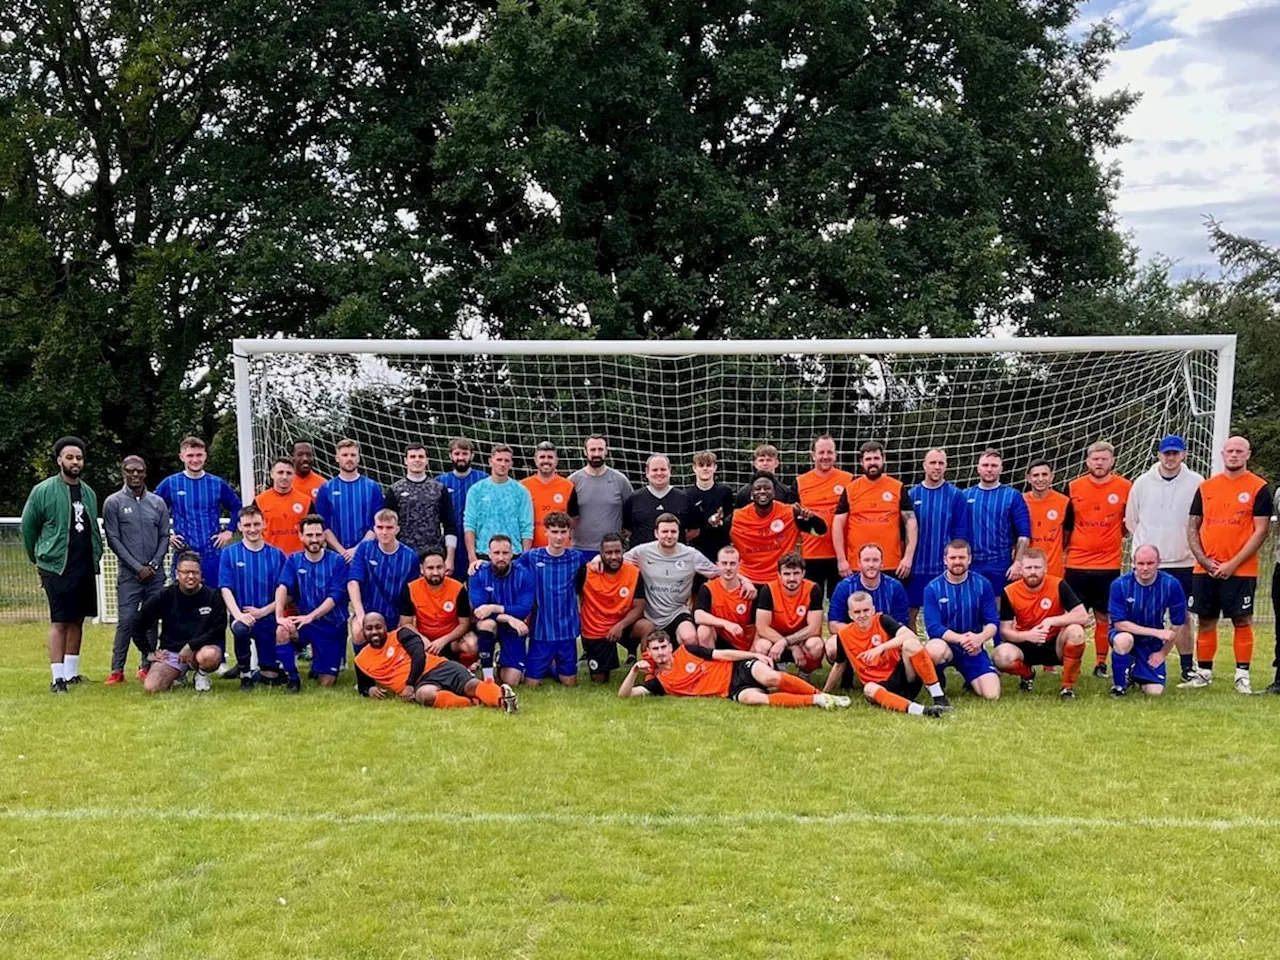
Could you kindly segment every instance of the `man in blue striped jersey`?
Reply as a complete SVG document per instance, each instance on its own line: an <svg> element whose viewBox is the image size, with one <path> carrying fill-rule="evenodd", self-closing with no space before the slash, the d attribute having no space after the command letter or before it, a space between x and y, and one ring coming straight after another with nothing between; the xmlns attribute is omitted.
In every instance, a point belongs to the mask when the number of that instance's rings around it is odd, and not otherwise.
<svg viewBox="0 0 1280 960"><path fill-rule="evenodd" d="M292 690L299 679L292 640L298 639L313 650L311 671L322 687L334 685L345 658L347 629L347 580L350 567L337 552L326 549L325 520L313 512L301 519L299 527L304 549L286 556L276 592L277 653ZM295 612L288 612L291 601Z"/></svg>
<svg viewBox="0 0 1280 960"><path fill-rule="evenodd" d="M1002 455L995 449L989 448L980 455L977 468L979 483L963 492L969 508L968 523L969 540L972 550L972 571L988 580L995 596L999 595L1007 583L1021 577L1021 558L1030 543L1031 527L1029 510L1021 493L1000 481L1003 466Z"/></svg>
<svg viewBox="0 0 1280 960"><path fill-rule="evenodd" d="M352 562L357 544L373 538L374 515L385 506L382 486L359 472L360 455L357 441L343 438L336 443L335 458L339 467L339 474L324 483L316 493L314 505L315 512L324 518L327 544L348 562Z"/></svg>
<svg viewBox="0 0 1280 960"><path fill-rule="evenodd" d="M1112 649L1113 686L1110 692L1111 697L1124 697L1128 685L1138 685L1146 695L1161 695L1166 685L1166 658L1178 635L1178 628L1187 623L1185 591L1173 576L1159 569L1160 556L1156 546L1142 545L1133 554L1133 570L1112 582L1109 597L1110 642Z"/></svg>
<svg viewBox="0 0 1280 960"><path fill-rule="evenodd" d="M944 557L947 544L956 539L968 539L969 506L962 491L945 478L947 467L947 455L944 450L934 448L925 453L923 464L924 479L909 489L908 495L913 505L918 527L918 541L911 575L905 584L909 609L908 620L899 620L915 632L926 585L945 571Z"/></svg>
<svg viewBox="0 0 1280 960"><path fill-rule="evenodd" d="M218 586L230 617L233 642L242 691L251 691L256 683L251 668L251 644L257 650L260 679L272 685L279 680L276 640L275 595L285 557L284 552L264 541L264 517L259 507L252 503L239 510L238 527L242 539L226 548L221 554Z"/></svg>
<svg viewBox="0 0 1280 960"><path fill-rule="evenodd" d="M420 574L416 551L398 540L399 529L398 518L394 511L382 508L374 516L374 539L362 541L355 549L348 576L347 589L354 615L352 625L353 648L358 653L363 647L363 622L366 612L376 612L392 623L399 623L401 594L405 587Z"/></svg>
<svg viewBox="0 0 1280 960"><path fill-rule="evenodd" d="M218 584L221 550L232 540L232 530L222 528L221 518L224 508L229 518L235 518L242 506L241 500L226 481L204 471L208 453L204 440L190 435L180 442L180 457L185 469L163 479L154 491L168 505L173 527L170 543L177 551L192 551L200 556L204 583L211 586Z"/></svg>
<svg viewBox="0 0 1280 960"><path fill-rule="evenodd" d="M533 572L535 588L535 614L529 641L524 683L536 687L554 670L560 683L569 687L577 684L578 640L581 629L576 583L578 572L591 560L592 554L569 546L572 524L569 513L554 510L545 517L544 526L548 541L547 546L533 549L521 555L516 564Z"/></svg>
<svg viewBox="0 0 1280 960"><path fill-rule="evenodd" d="M530 569L515 564L511 538L504 534L495 534L488 542L488 562L481 564L469 580L468 589L475 619L480 662L485 680L493 680L496 647L501 648L497 661L501 681L514 687L521 681L526 666L527 654L526 640L535 598L535 578Z"/></svg>
<svg viewBox="0 0 1280 960"><path fill-rule="evenodd" d="M936 578L926 587L923 608L930 656L938 666L955 665L974 693L988 700L998 699L1000 694L999 674L983 646L997 635L999 627L999 610L989 580L971 572L971 548L965 540L954 540L947 545L944 557L947 571Z"/></svg>
<svg viewBox="0 0 1280 960"><path fill-rule="evenodd" d="M465 438L459 437L451 440L449 446L449 457L454 469L434 478L448 489L455 516L455 523L459 536L463 536L467 496L471 488L487 476L484 471L475 469L471 466L474 455L473 445ZM470 560L464 539L457 546L450 576L462 583L467 583Z"/></svg>

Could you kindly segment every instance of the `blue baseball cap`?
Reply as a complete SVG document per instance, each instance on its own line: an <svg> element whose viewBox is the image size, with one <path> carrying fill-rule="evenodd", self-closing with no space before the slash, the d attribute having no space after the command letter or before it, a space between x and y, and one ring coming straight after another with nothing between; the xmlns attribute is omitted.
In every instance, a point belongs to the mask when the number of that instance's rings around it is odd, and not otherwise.
<svg viewBox="0 0 1280 960"><path fill-rule="evenodd" d="M1161 442L1159 448L1159 453L1174 452L1186 452L1186 446L1183 438L1177 435L1167 435Z"/></svg>

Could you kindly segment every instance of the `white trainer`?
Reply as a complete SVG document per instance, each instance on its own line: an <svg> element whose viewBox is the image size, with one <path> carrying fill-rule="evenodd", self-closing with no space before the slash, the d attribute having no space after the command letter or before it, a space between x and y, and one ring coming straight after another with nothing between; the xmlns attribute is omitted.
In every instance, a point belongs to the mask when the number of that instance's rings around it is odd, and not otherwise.
<svg viewBox="0 0 1280 960"><path fill-rule="evenodd" d="M1197 689L1207 687L1212 683L1212 671L1199 668L1195 668L1187 679L1177 685L1179 689Z"/></svg>
<svg viewBox="0 0 1280 960"><path fill-rule="evenodd" d="M212 687L211 677L206 671L197 669L194 684L195 692L202 693L211 691Z"/></svg>
<svg viewBox="0 0 1280 960"><path fill-rule="evenodd" d="M1244 672L1239 672L1235 677L1234 684L1234 688L1237 693L1245 695L1252 695L1251 683L1249 674Z"/></svg>
<svg viewBox="0 0 1280 960"><path fill-rule="evenodd" d="M819 693L814 696L814 704L825 710L829 711L835 708L837 704L836 702L837 698L833 695L828 693Z"/></svg>
<svg viewBox="0 0 1280 960"><path fill-rule="evenodd" d="M852 699L848 696L837 695L833 695L836 707L842 709L846 709L850 707L852 703Z"/></svg>

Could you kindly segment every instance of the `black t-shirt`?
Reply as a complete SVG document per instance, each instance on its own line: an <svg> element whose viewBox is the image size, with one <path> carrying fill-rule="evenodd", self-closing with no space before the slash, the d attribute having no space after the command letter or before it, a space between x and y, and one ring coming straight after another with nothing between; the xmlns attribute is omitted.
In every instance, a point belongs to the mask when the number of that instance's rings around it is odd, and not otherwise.
<svg viewBox="0 0 1280 960"><path fill-rule="evenodd" d="M634 546L656 540L655 524L658 517L665 513L673 514L681 521L680 542L684 542L686 530L689 526L689 501L684 491L675 487L668 488L659 500L646 485L633 493L623 505L623 527L630 531L630 545Z"/></svg>
<svg viewBox="0 0 1280 960"><path fill-rule="evenodd" d="M90 516L82 497L82 486L78 483L67 485L70 492L71 506L68 535L68 546L65 570L65 575L76 576L87 576L93 573L93 553L90 524L96 522L96 518Z"/></svg>
<svg viewBox="0 0 1280 960"><path fill-rule="evenodd" d="M188 643L194 651L205 645L224 641L228 616L221 593L208 586L201 586L194 594L187 594L176 584L172 584L145 602L134 624L135 637L142 638L159 623L161 627L159 649L179 653Z"/></svg>
<svg viewBox="0 0 1280 960"><path fill-rule="evenodd" d="M690 543L712 562L716 561L719 550L730 543L730 529L734 508L734 492L727 484L714 483L710 489L703 490L694 485L683 488L689 504L687 521L689 528L699 530L699 535ZM710 519L719 510L722 519L718 526L709 525Z"/></svg>

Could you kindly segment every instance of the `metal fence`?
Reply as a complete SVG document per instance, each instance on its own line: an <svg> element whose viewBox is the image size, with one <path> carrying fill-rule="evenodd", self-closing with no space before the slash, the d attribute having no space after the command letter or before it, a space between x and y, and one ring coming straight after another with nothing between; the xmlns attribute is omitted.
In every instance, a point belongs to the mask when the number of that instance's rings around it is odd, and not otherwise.
<svg viewBox="0 0 1280 960"><path fill-rule="evenodd" d="M21 545L19 517L0 517L0 622L26 621L46 619L48 608L35 570L25 555ZM1257 621L1269 623L1274 621L1275 613L1271 590L1271 575L1276 551L1274 532L1261 551L1262 561L1255 606ZM115 623L117 614L115 585L119 567L117 557L106 549L98 582L100 622Z"/></svg>

